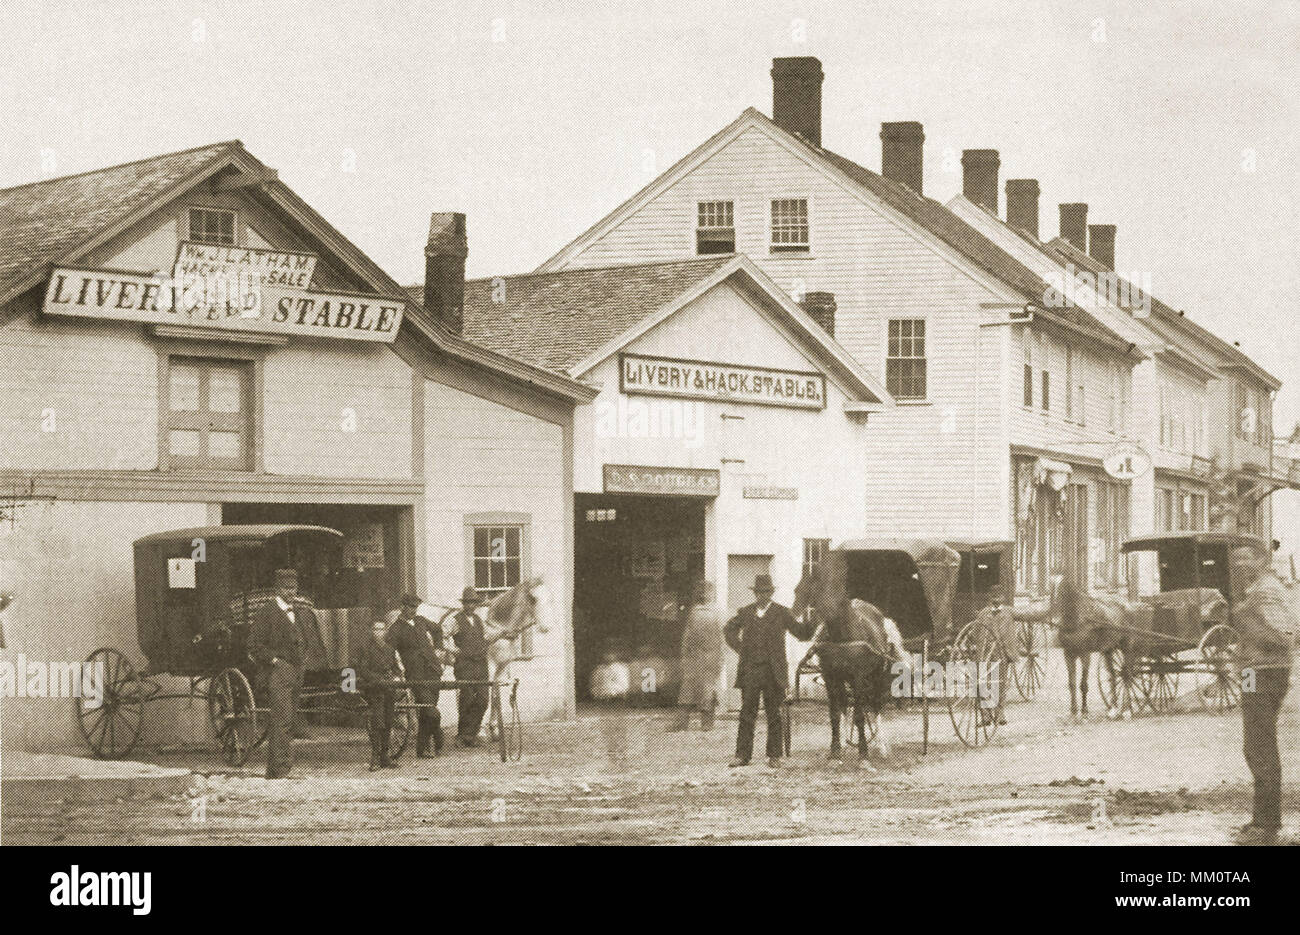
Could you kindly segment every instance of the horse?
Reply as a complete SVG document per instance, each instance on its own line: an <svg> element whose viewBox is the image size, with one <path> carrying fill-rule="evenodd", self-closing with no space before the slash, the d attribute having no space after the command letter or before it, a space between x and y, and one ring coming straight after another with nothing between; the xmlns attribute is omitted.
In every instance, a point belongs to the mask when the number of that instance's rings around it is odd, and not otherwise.
<svg viewBox="0 0 1300 935"><path fill-rule="evenodd" d="M526 579L492 598L487 605L484 628L485 637L488 643L489 677L492 682L507 682L511 680L510 664L517 658L515 641L523 632L534 627L541 633L549 632L554 623L554 603L552 594L540 575ZM492 692L489 720L489 733L493 732L501 714L499 692Z"/></svg>
<svg viewBox="0 0 1300 935"><path fill-rule="evenodd" d="M830 760L841 760L840 720L848 705L848 690L852 692L854 725L858 733L858 765L873 769L868 761L867 713L878 722L879 713L888 697L893 663L912 664L896 624L874 605L847 595L842 568L837 575L829 566L832 559L803 577L796 586L792 612L805 620L810 632L812 613L822 622L815 633L810 633L827 694L831 729ZM890 754L883 726L879 725L874 747L883 758Z"/></svg>
<svg viewBox="0 0 1300 935"><path fill-rule="evenodd" d="M1086 720L1088 716L1087 703L1088 680L1091 657L1094 652L1108 652L1118 647L1123 635L1109 627L1104 619L1093 612L1095 606L1090 596L1081 590L1073 580L1059 575L1053 580L1051 588L1052 614L1059 621L1058 638L1066 661L1070 694L1071 718ZM1080 679L1076 685L1076 669L1081 666ZM1111 665L1111 657L1106 656L1107 665Z"/></svg>

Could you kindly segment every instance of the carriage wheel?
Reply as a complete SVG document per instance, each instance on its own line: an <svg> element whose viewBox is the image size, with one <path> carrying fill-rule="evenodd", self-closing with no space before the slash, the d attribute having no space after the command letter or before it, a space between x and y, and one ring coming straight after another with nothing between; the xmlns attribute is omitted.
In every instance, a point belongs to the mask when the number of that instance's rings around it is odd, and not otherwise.
<svg viewBox="0 0 1300 935"><path fill-rule="evenodd" d="M1014 679L1017 690L1023 700L1031 702L1045 682L1046 676L1046 641L1036 625L1031 622L1023 622L1019 628L1018 641L1018 654L1014 671Z"/></svg>
<svg viewBox="0 0 1300 935"><path fill-rule="evenodd" d="M1108 710L1121 714L1134 712L1135 699L1140 691L1131 668L1132 664L1122 649L1115 649L1101 652L1097 668L1097 684L1099 693Z"/></svg>
<svg viewBox="0 0 1300 935"><path fill-rule="evenodd" d="M1005 700L1005 689L1010 684L1001 671L999 642L995 634L984 624L973 621L962 628L950 648L948 669L950 682L948 686L950 715L958 738L968 747L978 747L990 742L997 730L998 714Z"/></svg>
<svg viewBox="0 0 1300 935"><path fill-rule="evenodd" d="M1219 714L1233 708L1240 702L1241 688L1239 665L1240 640L1237 631L1227 624L1217 624L1205 632L1199 646L1200 665L1195 669L1197 694L1202 704L1209 713Z"/></svg>
<svg viewBox="0 0 1300 935"><path fill-rule="evenodd" d="M856 729L853 719L853 710L851 702L848 710L841 713L842 733L845 738L844 744L850 746L857 742L854 736ZM874 741L878 733L879 727L879 713L868 710L864 712L864 725L868 732L867 743Z"/></svg>
<svg viewBox="0 0 1300 935"><path fill-rule="evenodd" d="M218 748L225 762L231 766L240 766L244 764L261 737L252 689L246 677L238 668L227 668L211 679L208 688L208 705L209 719Z"/></svg>
<svg viewBox="0 0 1300 935"><path fill-rule="evenodd" d="M1138 685L1145 701L1152 711L1158 714L1170 712L1177 699L1178 673L1178 661L1176 655L1162 654L1145 659L1138 680Z"/></svg>
<svg viewBox="0 0 1300 935"><path fill-rule="evenodd" d="M389 757L394 761L398 760L408 743L417 719L414 710L408 706L414 705L414 698L409 689L405 689L398 697L395 704L389 734Z"/></svg>
<svg viewBox="0 0 1300 935"><path fill-rule="evenodd" d="M143 708L146 695L143 683L130 662L121 652L111 648L100 648L91 653L85 663L101 673L102 687L101 703L93 707L88 706L85 696L74 699L79 728L89 747L97 758L114 759L124 757L135 747L142 729Z"/></svg>

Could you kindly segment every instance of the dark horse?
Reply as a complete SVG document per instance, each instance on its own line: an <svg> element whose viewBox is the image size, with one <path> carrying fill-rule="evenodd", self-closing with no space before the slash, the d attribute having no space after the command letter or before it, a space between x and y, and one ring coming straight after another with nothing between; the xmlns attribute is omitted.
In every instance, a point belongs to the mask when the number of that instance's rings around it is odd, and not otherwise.
<svg viewBox="0 0 1300 935"><path fill-rule="evenodd" d="M796 586L792 612L804 619L814 640L813 647L827 692L831 730L830 759L841 759L840 715L847 710L851 691L853 707L853 722L858 732L858 762L871 768L867 761L868 733L865 726L868 713L877 724L880 710L889 696L893 663L911 664L910 655L905 651L897 625L873 605L847 595L842 558L833 552L831 557L810 575L806 574ZM882 756L888 756L889 748L881 729L876 745ZM816 634L811 633L810 608L820 626Z"/></svg>

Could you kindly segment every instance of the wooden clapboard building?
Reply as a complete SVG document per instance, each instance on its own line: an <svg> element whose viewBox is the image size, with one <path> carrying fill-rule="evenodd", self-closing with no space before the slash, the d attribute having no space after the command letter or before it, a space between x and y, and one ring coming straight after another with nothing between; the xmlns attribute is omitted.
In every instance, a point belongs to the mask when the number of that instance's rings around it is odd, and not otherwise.
<svg viewBox="0 0 1300 935"><path fill-rule="evenodd" d="M142 664L136 640L131 544L150 532L220 524L311 523L337 528L346 538L337 556L303 558L303 588L320 607L372 613L407 590L452 605L467 582L494 591L530 573L544 575L567 611L572 577L572 447L574 406L596 395L570 378L471 343L442 327L376 265L237 142L227 142L0 191L0 512L0 582L17 597L6 613L7 652L50 661L77 661L98 646L115 646ZM567 624L527 641L521 702L529 716L562 715L572 707L572 643ZM28 698L3 701L4 745L43 750L74 742L78 731L68 702ZM145 739L198 740L205 730L201 704L149 711ZM430 270L453 269L465 259L439 252L445 218L435 217L426 254Z"/></svg>

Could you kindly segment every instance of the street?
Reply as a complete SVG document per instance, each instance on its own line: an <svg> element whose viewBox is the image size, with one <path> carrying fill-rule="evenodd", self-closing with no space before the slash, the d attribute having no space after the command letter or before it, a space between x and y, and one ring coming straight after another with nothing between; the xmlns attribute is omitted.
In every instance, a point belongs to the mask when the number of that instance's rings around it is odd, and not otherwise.
<svg viewBox="0 0 1300 935"><path fill-rule="evenodd" d="M1088 723L1070 723L1064 670L1054 649L1048 686L1033 703L1015 702L991 747L970 750L955 739L945 707L932 708L931 749L922 757L920 714L890 710L884 717L895 747L875 772L827 762L828 729L824 708L810 702L796 708L792 757L775 771L762 763L731 771L725 766L734 742L735 720L723 718L712 732L667 733L667 713L641 709L586 714L567 724L526 725L523 762L502 764L493 749L457 750L437 759L402 758L399 770L366 773L366 747L358 731L314 726L312 739L297 744L294 778L274 783L263 779L261 750L242 769L229 769L212 753L193 750L152 754L147 762L191 768L197 773L190 795L89 804L50 800L4 803L3 837L5 844L259 844L263 843L434 844L804 843L809 844L1223 844L1248 816L1251 785L1242 755L1239 711L1218 718L1198 711L1185 683L1176 713L1113 721L1094 711ZM1284 813L1300 807L1300 765L1289 749L1300 723L1294 690L1283 709Z"/></svg>

